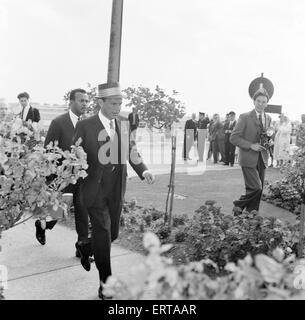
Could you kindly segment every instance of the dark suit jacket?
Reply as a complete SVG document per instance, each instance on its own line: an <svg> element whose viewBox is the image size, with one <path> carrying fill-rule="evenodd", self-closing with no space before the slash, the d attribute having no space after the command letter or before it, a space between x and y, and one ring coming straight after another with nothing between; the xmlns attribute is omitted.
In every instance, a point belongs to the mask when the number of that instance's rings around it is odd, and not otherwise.
<svg viewBox="0 0 305 320"><path fill-rule="evenodd" d="M223 129L224 127L222 123L220 122L214 122L210 125L209 129L210 139L210 141L215 141L217 137L220 140L224 140L224 133Z"/></svg>
<svg viewBox="0 0 305 320"><path fill-rule="evenodd" d="M197 125L196 121L194 121L191 119L190 119L186 121L184 131L185 135L185 139L188 132L185 130L189 130L192 129L194 133L194 140L196 140L197 136Z"/></svg>
<svg viewBox="0 0 305 320"><path fill-rule="evenodd" d="M87 154L87 159L88 167L87 171L88 175L81 183L81 192L85 206L90 208L98 195L99 185L104 172L107 166L102 164L99 159L99 153L108 141L102 141L101 134L106 132L104 127L97 114L96 115L78 122L76 128L75 135L73 139L74 144L81 137L81 145ZM130 164L137 174L143 180L142 174L147 168L138 154L129 144L129 135L126 123L116 120L117 141L118 152L119 158L118 156L120 171L121 187L120 194L113 195L117 202L122 204L124 197L126 188L127 166L125 160L129 160ZM121 210L118 205L116 212L110 212L112 219L116 220L111 222L118 226L118 221L120 217Z"/></svg>
<svg viewBox="0 0 305 320"><path fill-rule="evenodd" d="M260 143L260 137L261 131L259 121L256 114L255 110L251 110L253 111L247 113L241 114L235 127L232 133L230 138L230 142L234 145L240 147L239 159L240 165L246 167L250 167L255 168L258 162L259 152L256 152L251 149L251 145L256 143ZM262 151L261 154L266 167L267 167L268 163L268 151ZM270 127L272 118L266 114L266 128Z"/></svg>
<svg viewBox="0 0 305 320"><path fill-rule="evenodd" d="M61 115L52 120L52 121L48 130L47 135L45 141L45 146L46 146L51 142L53 142L58 141L58 145L63 151L70 150L74 133L74 127L70 117L69 112L66 113Z"/></svg>
<svg viewBox="0 0 305 320"><path fill-rule="evenodd" d="M137 128L138 128L139 124L139 117L137 113L135 116L135 125L133 125L133 113L131 113L128 115L129 125L130 123L130 128L134 129Z"/></svg>
<svg viewBox="0 0 305 320"><path fill-rule="evenodd" d="M33 122L39 122L40 120L40 115L39 110L31 106L30 107L28 113L26 117L26 120L25 121L31 120Z"/></svg>
<svg viewBox="0 0 305 320"><path fill-rule="evenodd" d="M224 128L225 136L225 141L228 142L229 142L231 134L235 127L237 122L236 121L235 119L234 121L230 126L230 121L225 122ZM228 131L230 132L225 132Z"/></svg>
<svg viewBox="0 0 305 320"><path fill-rule="evenodd" d="M207 129L208 124L210 123L209 118L205 118L202 120L199 119L197 123L197 128L200 129Z"/></svg>

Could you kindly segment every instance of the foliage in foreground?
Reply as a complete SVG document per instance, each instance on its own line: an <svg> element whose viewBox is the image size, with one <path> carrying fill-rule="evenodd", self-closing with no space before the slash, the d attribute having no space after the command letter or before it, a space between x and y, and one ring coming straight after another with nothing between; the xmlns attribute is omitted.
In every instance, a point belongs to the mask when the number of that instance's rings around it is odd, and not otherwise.
<svg viewBox="0 0 305 320"><path fill-rule="evenodd" d="M71 152L67 151L63 151L56 145L51 144L45 149L38 133L32 130L22 122L22 120L9 115L0 122L0 229L7 229L13 226L27 212L35 214L42 214L52 206L56 211L59 206L65 208L66 204L62 196L62 190L71 183L76 183L77 179L88 174L84 171L87 167L86 155L81 146L73 146Z"/></svg>
<svg viewBox="0 0 305 320"><path fill-rule="evenodd" d="M304 281L305 259L297 261L294 255L285 258L284 250L277 248L272 253L272 257L260 254L253 257L249 255L235 263L228 263L225 267L229 274L221 277L211 278L204 272L204 265L215 263L207 259L184 265L175 266L171 260L161 255L169 250L171 245L162 245L158 238L155 234L149 232L144 235L144 246L149 252L145 261L134 269L134 276L128 281L123 281L110 276L105 287L106 293L117 299L132 300L149 299L192 300L229 300L280 299L287 300L294 299L305 300L305 285Z"/></svg>
<svg viewBox="0 0 305 320"><path fill-rule="evenodd" d="M292 155L289 161L285 162L281 169L284 176L281 180L277 181L270 185L266 186L266 191L264 197L267 201L274 203L274 204L289 210L297 214L301 213L301 203L305 204L305 125L303 124L298 128L297 135L298 139L297 146Z"/></svg>
<svg viewBox="0 0 305 320"><path fill-rule="evenodd" d="M224 273L224 267L229 262L236 262L240 259L244 258L249 254L253 255L261 254L272 255L272 251L278 247L282 248L286 255L297 251L298 233L298 224L292 225L287 222L283 222L273 217L263 217L254 211L250 213L246 212L241 212L237 209L234 215L226 215L221 212L220 208L216 206L214 201L207 201L205 205L200 207L193 215L189 217L185 215L174 217L172 232L164 223L164 217L163 213L154 209L145 209L138 206L133 202L125 205L121 222L122 226L131 233L136 233L148 231L154 232L163 242L173 244L173 248L167 254L174 258L176 254L182 262L198 261L204 259L211 259L217 266L216 270L210 268L211 274Z"/></svg>

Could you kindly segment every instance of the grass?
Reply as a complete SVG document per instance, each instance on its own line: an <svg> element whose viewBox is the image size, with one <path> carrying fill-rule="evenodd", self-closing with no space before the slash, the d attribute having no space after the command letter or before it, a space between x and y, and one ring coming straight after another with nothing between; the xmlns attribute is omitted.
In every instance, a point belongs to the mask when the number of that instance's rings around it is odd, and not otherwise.
<svg viewBox="0 0 305 320"><path fill-rule="evenodd" d="M194 211L204 204L206 200L213 200L217 201L217 205L222 207L222 212L229 214L231 213L233 206L232 202L240 196L244 191L244 184L241 170L238 169L234 170L212 171L207 171L202 175L194 176L183 174L177 174L175 181L175 194L183 196L184 200L175 199L173 212L176 214L185 214L192 215ZM156 182L152 185L147 184L136 177L130 178L127 184L126 201L136 198L139 205L145 207L152 206L159 210L164 211L168 189L169 175L161 175L156 177ZM142 245L142 233L131 233L122 229L118 238L115 243L130 250L145 253L144 249ZM295 215L287 211L262 201L260 212L261 216L275 216L282 220L295 221ZM281 176L278 169L271 168L266 171L266 179L270 182L277 180ZM74 218L72 216L62 223L70 228L74 228ZM174 255L175 248L171 251Z"/></svg>

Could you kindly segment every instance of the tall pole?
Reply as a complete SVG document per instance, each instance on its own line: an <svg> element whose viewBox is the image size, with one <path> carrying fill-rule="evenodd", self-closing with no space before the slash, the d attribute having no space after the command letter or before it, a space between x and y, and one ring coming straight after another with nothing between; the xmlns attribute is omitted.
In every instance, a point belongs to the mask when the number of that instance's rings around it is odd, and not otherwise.
<svg viewBox="0 0 305 320"><path fill-rule="evenodd" d="M113 0L112 5L112 17L111 22L110 43L109 54L108 67L108 71L107 82L119 82L120 76L120 69L121 47L122 30L123 8L123 0Z"/></svg>

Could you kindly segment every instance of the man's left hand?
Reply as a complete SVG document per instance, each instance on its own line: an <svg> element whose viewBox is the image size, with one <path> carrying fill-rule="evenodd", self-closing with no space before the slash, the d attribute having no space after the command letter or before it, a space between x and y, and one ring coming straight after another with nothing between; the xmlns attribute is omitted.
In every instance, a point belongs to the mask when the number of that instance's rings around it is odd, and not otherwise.
<svg viewBox="0 0 305 320"><path fill-rule="evenodd" d="M146 170L143 174L143 176L148 184L153 184L155 180L154 176L153 175L150 171Z"/></svg>

